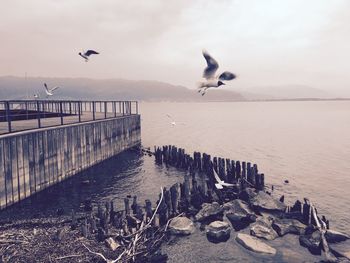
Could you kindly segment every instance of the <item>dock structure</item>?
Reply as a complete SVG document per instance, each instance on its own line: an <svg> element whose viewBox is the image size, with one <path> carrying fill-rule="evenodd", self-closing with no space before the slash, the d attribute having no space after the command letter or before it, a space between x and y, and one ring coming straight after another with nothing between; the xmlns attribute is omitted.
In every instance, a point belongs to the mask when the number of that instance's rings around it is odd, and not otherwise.
<svg viewBox="0 0 350 263"><path fill-rule="evenodd" d="M85 101L23 100L21 101L0 101L0 209L7 207L65 179L70 177L85 169L109 158L129 148L139 145L141 140L140 125L140 116L138 112L138 103L134 101Z"/></svg>

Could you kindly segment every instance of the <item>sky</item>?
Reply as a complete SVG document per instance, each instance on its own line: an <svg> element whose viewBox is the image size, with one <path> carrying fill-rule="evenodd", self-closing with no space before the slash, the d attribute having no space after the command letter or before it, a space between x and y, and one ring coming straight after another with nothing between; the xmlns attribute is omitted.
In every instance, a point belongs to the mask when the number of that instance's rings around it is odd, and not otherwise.
<svg viewBox="0 0 350 263"><path fill-rule="evenodd" d="M127 0L3 0L1 4L0 17L0 75L59 77L117 78L137 80L156 80L193 88L201 78L205 63L201 53L204 48L219 62L219 70L230 70L239 76L227 86L241 88L297 84L330 90L350 90L350 0L219 0L215 1L197 0L193 1ZM86 63L77 53L87 49L93 49L101 53Z"/></svg>

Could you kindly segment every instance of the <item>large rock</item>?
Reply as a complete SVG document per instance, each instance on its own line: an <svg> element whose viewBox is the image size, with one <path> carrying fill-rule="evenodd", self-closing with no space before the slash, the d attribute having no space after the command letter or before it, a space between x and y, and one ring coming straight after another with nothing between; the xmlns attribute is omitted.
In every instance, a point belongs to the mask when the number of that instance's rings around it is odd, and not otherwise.
<svg viewBox="0 0 350 263"><path fill-rule="evenodd" d="M195 216L195 220L198 221L203 221L208 220L217 219L223 215L223 208L216 202L212 202L214 203L205 203L203 204L201 209Z"/></svg>
<svg viewBox="0 0 350 263"><path fill-rule="evenodd" d="M278 237L278 236L277 232L273 229L271 225L268 221L263 219L260 219L250 227L250 233L253 237L254 236L268 240L273 240Z"/></svg>
<svg viewBox="0 0 350 263"><path fill-rule="evenodd" d="M335 243L347 240L348 239L350 239L350 236L344 233L339 232L334 230L327 230L325 234L326 240L330 243Z"/></svg>
<svg viewBox="0 0 350 263"><path fill-rule="evenodd" d="M236 231L238 231L248 226L250 223L255 222L256 218L256 216L252 210L250 209L248 204L241 200L236 199L234 200L224 204L223 207L225 211L226 209L226 216L230 221L233 227Z"/></svg>
<svg viewBox="0 0 350 263"><path fill-rule="evenodd" d="M273 229L281 236L282 236L289 233L294 234L300 235L305 233L305 230L307 226L299 221L294 219L275 219L273 223L272 224Z"/></svg>
<svg viewBox="0 0 350 263"><path fill-rule="evenodd" d="M255 189L251 188L245 188L244 190L239 193L239 198L242 200L246 202L250 202L251 199L257 195L257 191L256 193Z"/></svg>
<svg viewBox="0 0 350 263"><path fill-rule="evenodd" d="M300 245L301 245L307 248L312 254L316 255L320 255L321 253L321 234L319 230L317 230L312 233L307 235L301 235L299 238Z"/></svg>
<svg viewBox="0 0 350 263"><path fill-rule="evenodd" d="M206 233L209 241L215 242L219 242L226 241L229 239L231 230L230 227L229 223L221 221L215 221L211 223L210 223L207 228Z"/></svg>
<svg viewBox="0 0 350 263"><path fill-rule="evenodd" d="M252 208L257 210L260 211L265 211L273 213L276 212L280 213L285 211L286 209L286 205L278 200L277 200L270 195L262 191L259 191L256 195L251 198L250 198L249 202Z"/></svg>
<svg viewBox="0 0 350 263"><path fill-rule="evenodd" d="M175 235L189 235L194 232L195 228L193 222L189 219L186 217L177 217L173 219L172 219L169 225L169 232Z"/></svg>
<svg viewBox="0 0 350 263"><path fill-rule="evenodd" d="M262 253L275 255L276 253L276 249L259 240L259 239L246 234L238 233L237 238L236 236L236 241L240 244L247 249L257 253Z"/></svg>

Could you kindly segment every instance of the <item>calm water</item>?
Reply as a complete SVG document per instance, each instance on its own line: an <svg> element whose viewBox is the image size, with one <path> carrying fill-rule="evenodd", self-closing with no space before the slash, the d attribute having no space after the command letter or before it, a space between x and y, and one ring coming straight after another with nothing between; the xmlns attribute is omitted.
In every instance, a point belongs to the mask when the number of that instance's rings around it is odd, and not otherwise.
<svg viewBox="0 0 350 263"><path fill-rule="evenodd" d="M191 151L196 150L236 160L256 162L260 171L265 173L265 177L268 184L273 184L278 192L285 194L287 202L292 202L297 198L309 197L318 207L319 212L329 215L333 227L350 232L350 221L349 217L350 205L350 101L316 101L314 102L249 102L227 103L144 103L140 105L142 116L142 142L146 146L173 144ZM165 114L169 114L177 121L185 124L171 126ZM289 180L289 184L283 184L285 179Z"/></svg>
<svg viewBox="0 0 350 263"><path fill-rule="evenodd" d="M266 183L275 186L277 196L285 194L287 203L294 202L296 198L309 197L316 205L319 212L329 217L333 228L350 233L350 220L348 216L350 209L350 197L348 193L350 186L350 101L335 102L257 102L223 103L141 103L140 108L142 116L142 144L147 147L158 145L172 144L184 148L190 153L195 150L237 160L257 163L260 171L265 173ZM122 209L124 196L137 194L141 202L147 198L155 201L162 185L167 187L183 179L183 172L155 165L153 157L144 156L132 151L127 151L102 163L31 198L0 213L0 221L10 217L20 218L37 217L54 214L57 208L63 208L67 214L72 208L79 209L85 199L90 198L96 203L113 199L118 207ZM206 241L205 232L197 232L189 237L174 241L171 245L164 248L170 258L170 262L289 262L312 261L316 260L306 249L299 246L297 236L290 235L270 242L278 251L274 258L264 257L248 252L234 241L234 234L227 242L214 245ZM173 128L165 114L170 114L179 124ZM88 179L91 183L86 185L82 182ZM283 184L285 179L289 179L289 184Z"/></svg>

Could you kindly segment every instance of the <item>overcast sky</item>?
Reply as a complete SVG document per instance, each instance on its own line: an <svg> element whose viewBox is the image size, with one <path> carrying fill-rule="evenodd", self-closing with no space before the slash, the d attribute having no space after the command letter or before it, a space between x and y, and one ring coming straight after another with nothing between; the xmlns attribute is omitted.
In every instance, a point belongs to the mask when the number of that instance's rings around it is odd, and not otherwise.
<svg viewBox="0 0 350 263"><path fill-rule="evenodd" d="M23 76L27 71L28 76L71 77L142 79L157 80L194 88L196 82L200 79L205 62L200 51L205 48L217 59L222 70L230 70L240 77L228 85L232 87L243 87L266 85L298 84L329 89L350 87L350 0L233 0L207 1L117 0L3 0L1 4L0 17L0 75L10 75ZM94 49L102 53L86 63L77 55L81 49Z"/></svg>

